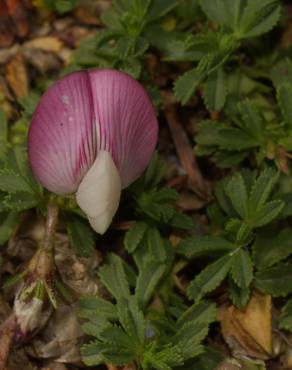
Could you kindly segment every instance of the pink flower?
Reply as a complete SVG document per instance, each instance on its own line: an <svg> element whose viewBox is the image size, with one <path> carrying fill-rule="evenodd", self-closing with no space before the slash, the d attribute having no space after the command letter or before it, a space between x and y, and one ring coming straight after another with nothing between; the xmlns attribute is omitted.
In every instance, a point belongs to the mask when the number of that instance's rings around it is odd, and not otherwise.
<svg viewBox="0 0 292 370"><path fill-rule="evenodd" d="M33 172L45 188L56 193L76 193L76 200L82 210L86 213L93 228L99 233L104 233L108 227L118 207L121 190L126 187L139 177L146 167L152 155L156 145L158 130L158 125L154 109L143 87L135 80L126 74L118 71L105 69L74 72L59 80L46 91L40 100L32 119L28 140L29 157Z"/></svg>

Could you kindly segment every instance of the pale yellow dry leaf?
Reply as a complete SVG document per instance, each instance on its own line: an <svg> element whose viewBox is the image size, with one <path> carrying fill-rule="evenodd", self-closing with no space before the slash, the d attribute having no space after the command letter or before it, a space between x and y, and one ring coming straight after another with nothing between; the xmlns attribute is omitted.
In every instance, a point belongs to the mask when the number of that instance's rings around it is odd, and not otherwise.
<svg viewBox="0 0 292 370"><path fill-rule="evenodd" d="M262 294L258 292L253 292L251 299L247 306L243 309L238 309L233 305L222 307L219 315L219 319L221 322L222 332L225 339L233 351L234 354L239 354L265 360L271 358L273 351L272 347L271 300L271 296Z"/></svg>
<svg viewBox="0 0 292 370"><path fill-rule="evenodd" d="M6 73L6 78L9 85L17 98L20 98L28 95L29 89L29 83L26 65L23 55L19 53L8 63Z"/></svg>
<svg viewBox="0 0 292 370"><path fill-rule="evenodd" d="M45 51L58 53L63 47L63 42L59 39L57 37L51 36L44 36L46 37L41 37L30 40L23 44L24 48L31 49L39 49Z"/></svg>

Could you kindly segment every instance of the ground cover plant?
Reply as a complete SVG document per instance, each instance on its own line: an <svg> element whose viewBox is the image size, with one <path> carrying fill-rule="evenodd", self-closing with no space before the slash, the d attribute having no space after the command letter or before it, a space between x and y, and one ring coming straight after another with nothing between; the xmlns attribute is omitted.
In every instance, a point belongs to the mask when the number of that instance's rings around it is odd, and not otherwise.
<svg viewBox="0 0 292 370"><path fill-rule="evenodd" d="M292 7L291 1L269 0L51 0L32 1L0 0L0 320L0 369L25 369L189 370L236 369L259 370L292 369L292 184L291 169L292 147Z"/></svg>

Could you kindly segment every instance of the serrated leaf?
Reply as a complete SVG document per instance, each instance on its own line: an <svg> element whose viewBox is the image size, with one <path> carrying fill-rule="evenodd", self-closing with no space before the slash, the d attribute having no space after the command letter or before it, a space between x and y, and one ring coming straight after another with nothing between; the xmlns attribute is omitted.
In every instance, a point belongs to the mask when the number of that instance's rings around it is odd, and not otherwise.
<svg viewBox="0 0 292 370"><path fill-rule="evenodd" d="M241 217L242 219L247 220L249 215L248 202L248 196L246 186L243 178L241 174L237 173L231 177L228 182L226 186L226 192L231 201L234 208Z"/></svg>
<svg viewBox="0 0 292 370"><path fill-rule="evenodd" d="M96 312L95 317L89 321L82 325L82 329L84 333L90 336L94 337L98 339L100 338L100 335L105 328L111 325L108 321L101 317L98 317L98 312Z"/></svg>
<svg viewBox="0 0 292 370"><path fill-rule="evenodd" d="M267 203L262 207L260 211L254 213L252 223L254 228L255 227L260 227L265 225L269 223L275 219L281 212L284 207L284 202L283 202L279 200L274 200L276 201L271 201Z"/></svg>
<svg viewBox="0 0 292 370"><path fill-rule="evenodd" d="M110 325L112 326L105 327L102 331L99 336L99 339L106 343L110 344L120 349L123 348L129 351L129 352L133 352L133 356L135 355L136 345L135 346L135 341L123 331L121 327Z"/></svg>
<svg viewBox="0 0 292 370"><path fill-rule="evenodd" d="M243 289L249 287L250 284L253 278L253 266L249 253L242 249L240 249L233 255L232 259L231 274L235 282L239 287Z"/></svg>
<svg viewBox="0 0 292 370"><path fill-rule="evenodd" d="M8 194L3 202L3 205L4 203L6 209L10 209L14 211L18 212L35 207L41 199L37 197L35 193L21 192L17 192L12 194Z"/></svg>
<svg viewBox="0 0 292 370"><path fill-rule="evenodd" d="M178 346L169 344L164 346L161 348L157 348L157 342L150 342L146 347L143 352L143 356L141 360L141 364L143 369L170 370L172 370L172 366L177 366L183 364L183 358L179 349Z"/></svg>
<svg viewBox="0 0 292 370"><path fill-rule="evenodd" d="M226 82L225 73L222 67L216 70L210 74L205 82L204 86L203 95L204 101L209 111L220 111L223 107L225 103L227 92L227 87Z"/></svg>
<svg viewBox="0 0 292 370"><path fill-rule="evenodd" d="M227 254L209 265L198 275L191 282L188 289L188 293L195 301L199 301L205 294L210 292L219 286L224 279L228 273L231 267L232 261L232 255Z"/></svg>
<svg viewBox="0 0 292 370"><path fill-rule="evenodd" d="M160 281L166 270L166 265L161 263L160 261L155 260L151 258L143 260L143 264L139 272L136 285L135 294L139 303L141 307L145 307L151 298L157 286Z"/></svg>
<svg viewBox="0 0 292 370"><path fill-rule="evenodd" d="M171 219L170 224L172 227L186 230L190 230L194 225L194 223L191 217L183 213L174 211L175 212L172 218Z"/></svg>
<svg viewBox="0 0 292 370"><path fill-rule="evenodd" d="M197 357L191 360L190 363L187 363L182 370L207 370L216 369L219 364L224 360L224 356L221 351L216 350L211 347L206 346L204 349L204 352Z"/></svg>
<svg viewBox="0 0 292 370"><path fill-rule="evenodd" d="M166 165L164 161L160 158L157 152L155 152L145 173L144 178L145 186L148 188L153 188L159 184L165 174L166 170Z"/></svg>
<svg viewBox="0 0 292 370"><path fill-rule="evenodd" d="M182 254L189 258L192 258L204 255L209 255L215 252L230 252L234 250L234 245L230 242L222 237L209 235L208 236L204 236L193 238L184 239L178 244L177 249L177 253Z"/></svg>
<svg viewBox="0 0 292 370"><path fill-rule="evenodd" d="M257 235L256 239L252 247L253 256L254 262L256 266L259 270L269 267L281 261L287 257L292 254L292 231L290 228L286 228L281 230L278 235L274 235L274 232L272 237L269 235Z"/></svg>
<svg viewBox="0 0 292 370"><path fill-rule="evenodd" d="M291 127L292 127L292 108L291 104L292 90L292 85L289 83L281 83L277 88L277 100L283 116L287 124Z"/></svg>
<svg viewBox="0 0 292 370"><path fill-rule="evenodd" d="M278 23L280 16L281 10L281 6L277 0L258 0L260 1L249 0L242 14L241 15L239 24L236 31L238 37L242 38L246 38L255 37L265 33L269 31Z"/></svg>
<svg viewBox="0 0 292 370"><path fill-rule="evenodd" d="M87 366L92 366L101 364L105 361L102 355L102 350L104 349L105 345L97 341L89 344L86 344L81 347L81 352L82 358L84 362Z"/></svg>
<svg viewBox="0 0 292 370"><path fill-rule="evenodd" d="M268 168L263 171L256 180L253 185L251 191L249 199L249 208L251 213L253 213L260 210L266 202L270 196L273 189L279 177L279 173L272 169Z"/></svg>
<svg viewBox="0 0 292 370"><path fill-rule="evenodd" d="M275 297L284 296L292 292L292 270L290 264L280 264L275 267L269 268L256 273L255 278L255 287L265 293L270 294Z"/></svg>
<svg viewBox="0 0 292 370"><path fill-rule="evenodd" d="M191 322L201 323L207 325L208 325L214 321L215 321L217 312L216 306L214 303L206 301L202 301L191 306L180 316L176 323L176 327L178 328L182 328L186 323Z"/></svg>
<svg viewBox="0 0 292 370"><path fill-rule="evenodd" d="M114 346L97 341L92 343L84 345L81 348L82 359L86 365L90 366L102 364L106 362L112 363L116 365L125 365L129 363L133 360L133 353L125 349L119 349Z"/></svg>
<svg viewBox="0 0 292 370"><path fill-rule="evenodd" d="M292 330L292 299L290 299L281 310L281 314L279 318L279 328L282 329L287 330L291 332Z"/></svg>
<svg viewBox="0 0 292 370"><path fill-rule="evenodd" d="M7 169L4 169L0 170L0 190L11 193L19 191L20 192L31 192L31 188L27 181L21 176L11 170Z"/></svg>
<svg viewBox="0 0 292 370"><path fill-rule="evenodd" d="M148 251L149 255L158 261L162 263L166 261L167 256L164 241L161 236L159 232L156 228L149 228L147 232L147 236L146 243L147 241Z"/></svg>
<svg viewBox="0 0 292 370"><path fill-rule="evenodd" d="M164 16L172 10L179 4L179 0L154 0L156 1L152 1L147 13L146 20L148 22L152 22Z"/></svg>
<svg viewBox="0 0 292 370"><path fill-rule="evenodd" d="M136 222L126 234L125 237L125 246L127 250L129 253L133 253L145 235L145 234L147 230L147 224L143 222Z"/></svg>
<svg viewBox="0 0 292 370"><path fill-rule="evenodd" d="M202 81L205 77L205 73L201 73L197 68L195 68L188 71L178 78L175 83L174 88L174 92L176 99L182 103L184 105L188 102L194 93L198 86Z"/></svg>
<svg viewBox="0 0 292 370"><path fill-rule="evenodd" d="M79 316L83 318L88 318L96 316L101 316L107 319L117 319L117 312L116 308L113 304L106 300L102 298L98 297L92 295L92 296L86 295L88 296L83 296L80 298L79 305Z"/></svg>
<svg viewBox="0 0 292 370"><path fill-rule="evenodd" d="M243 6L245 2L241 0L200 0L200 4L203 10L208 17L208 18L222 26L233 29L235 29L240 18L242 14Z"/></svg>
<svg viewBox="0 0 292 370"><path fill-rule="evenodd" d="M137 300L135 296L132 296L126 300L127 299L120 299L117 304L117 308L119 320L127 334L132 338L138 347L143 345L145 338L145 333L146 325L144 317L142 312L138 304Z"/></svg>
<svg viewBox="0 0 292 370"><path fill-rule="evenodd" d="M91 256L94 250L95 242L94 233L92 229L87 222L80 218L76 216L77 217L71 217L67 220L66 225L70 244L73 248L78 256L87 257Z"/></svg>
<svg viewBox="0 0 292 370"><path fill-rule="evenodd" d="M123 262L121 258L114 254L110 254L110 264L102 266L99 270L99 276L102 282L113 296L118 300L124 298L129 298L130 294L130 289L126 274L124 268Z"/></svg>
<svg viewBox="0 0 292 370"><path fill-rule="evenodd" d="M229 282L229 292L230 298L233 304L238 308L244 308L247 304L249 300L250 296L250 289L249 287L245 288L241 288L236 284L232 278L233 277L230 277Z"/></svg>
<svg viewBox="0 0 292 370"><path fill-rule="evenodd" d="M242 102L238 104L238 108L241 115L241 118L244 124L244 128L252 135L256 137L259 142L262 138L263 134L263 130L265 129L263 120L256 108L254 104L248 99L247 99Z"/></svg>
<svg viewBox="0 0 292 370"><path fill-rule="evenodd" d="M195 356L197 353L193 353L193 349L207 336L209 330L209 326L204 323L198 323L194 320L183 325L176 333L172 340L176 344L178 345L182 353L184 358L187 359Z"/></svg>

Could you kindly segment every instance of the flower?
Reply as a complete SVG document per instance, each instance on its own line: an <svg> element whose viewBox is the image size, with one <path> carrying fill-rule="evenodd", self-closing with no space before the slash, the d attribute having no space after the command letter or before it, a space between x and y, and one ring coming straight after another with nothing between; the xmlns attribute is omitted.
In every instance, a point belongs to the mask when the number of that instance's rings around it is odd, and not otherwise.
<svg viewBox="0 0 292 370"><path fill-rule="evenodd" d="M107 69L93 69L95 70L73 72L55 83L44 93L33 115L28 138L28 148L30 164L35 175L43 186L53 192L61 194L68 193L75 193L78 204L88 217L93 228L99 233L104 233L110 224L119 204L121 190L126 187L139 177L146 167L156 146L158 127L155 111L147 94L144 89L138 82L128 75L118 71Z"/></svg>

